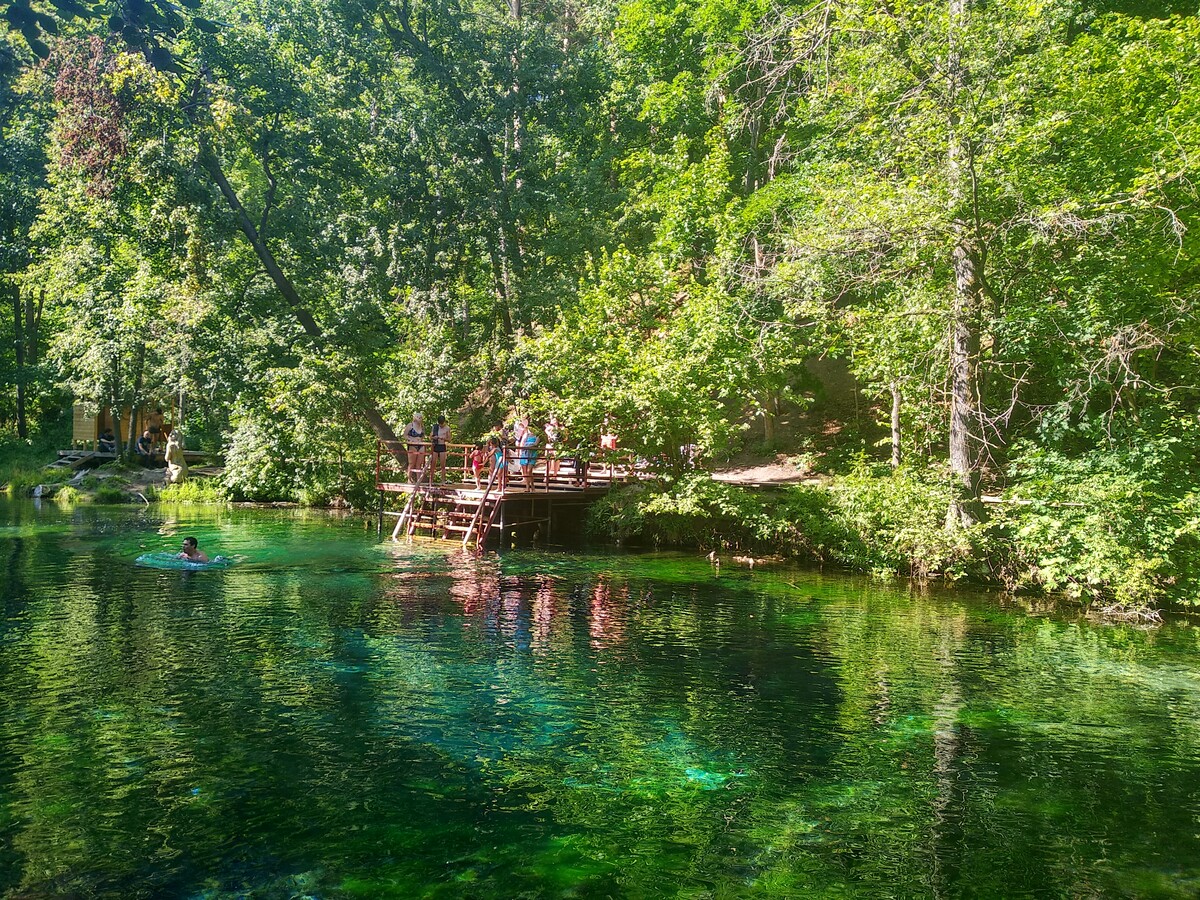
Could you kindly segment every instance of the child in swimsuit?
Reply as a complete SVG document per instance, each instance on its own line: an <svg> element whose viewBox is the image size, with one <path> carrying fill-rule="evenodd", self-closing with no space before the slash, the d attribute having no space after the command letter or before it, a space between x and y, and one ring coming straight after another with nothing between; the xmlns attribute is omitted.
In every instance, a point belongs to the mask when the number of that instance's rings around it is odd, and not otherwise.
<svg viewBox="0 0 1200 900"><path fill-rule="evenodd" d="M488 445L491 455L491 464L492 470L498 472L496 481L501 491L506 490L507 480L507 462L505 449L497 438L489 439Z"/></svg>
<svg viewBox="0 0 1200 900"><path fill-rule="evenodd" d="M466 459L470 473L473 477L476 489L481 488L481 476L486 467L486 455L482 445L477 443Z"/></svg>

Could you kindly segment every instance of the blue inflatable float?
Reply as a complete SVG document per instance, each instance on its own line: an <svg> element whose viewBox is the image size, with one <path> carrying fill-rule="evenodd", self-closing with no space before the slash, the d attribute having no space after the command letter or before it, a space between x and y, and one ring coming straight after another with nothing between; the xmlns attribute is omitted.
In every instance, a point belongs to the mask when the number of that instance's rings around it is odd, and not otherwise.
<svg viewBox="0 0 1200 900"><path fill-rule="evenodd" d="M222 556L215 556L207 562L192 561L167 552L154 552L144 554L136 558L135 565L152 568L171 570L194 570L225 569L232 565L233 559Z"/></svg>

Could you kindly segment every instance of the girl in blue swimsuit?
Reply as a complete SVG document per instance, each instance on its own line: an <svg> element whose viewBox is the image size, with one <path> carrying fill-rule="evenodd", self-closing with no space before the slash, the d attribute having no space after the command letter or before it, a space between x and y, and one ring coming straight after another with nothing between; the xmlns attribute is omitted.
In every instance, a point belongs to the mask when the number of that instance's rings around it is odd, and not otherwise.
<svg viewBox="0 0 1200 900"><path fill-rule="evenodd" d="M488 441L488 449L491 456L491 470L497 472L496 483L501 491L506 490L507 480L507 462L505 449L499 440L491 437ZM489 481L491 477L489 473Z"/></svg>

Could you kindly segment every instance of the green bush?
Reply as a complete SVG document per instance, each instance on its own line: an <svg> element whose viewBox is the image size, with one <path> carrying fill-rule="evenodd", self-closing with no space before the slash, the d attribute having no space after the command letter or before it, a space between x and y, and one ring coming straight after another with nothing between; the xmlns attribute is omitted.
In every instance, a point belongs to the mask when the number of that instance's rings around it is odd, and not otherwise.
<svg viewBox="0 0 1200 900"><path fill-rule="evenodd" d="M80 492L77 488L71 485L63 485L54 492L53 498L56 503L66 506L72 505L86 499L86 496Z"/></svg>
<svg viewBox="0 0 1200 900"><path fill-rule="evenodd" d="M809 520L808 526L818 532L828 530L836 542L832 548L839 563L872 572L923 577L936 574L957 578L970 573L969 563L976 556L983 529L946 528L946 514L956 493L947 473L940 470L901 470L880 476L861 470L835 480L828 489L832 522L827 525Z"/></svg>
<svg viewBox="0 0 1200 900"><path fill-rule="evenodd" d="M671 546L724 546L748 549L762 544L764 537L775 531L768 511L761 501L742 488L714 481L706 475L692 474L673 480L637 483L617 489L592 508L588 525L593 533L609 535L621 541L635 541Z"/></svg>
<svg viewBox="0 0 1200 900"><path fill-rule="evenodd" d="M227 453L223 485L227 499L270 502L274 501L295 502L308 506L323 506L344 502L362 508L374 506L374 445L357 455L347 453L342 459L321 457L319 446L309 444L303 453L301 444L283 424L266 418L248 416L238 423Z"/></svg>
<svg viewBox="0 0 1200 900"><path fill-rule="evenodd" d="M1189 483L1195 464L1191 447L1178 441L1146 439L1134 451L1097 451L1075 459L1043 449L1023 454L1013 465L1014 482L1005 495L1010 502L996 517L996 526L1013 549L1005 578L1013 588L1036 587L1083 599L1142 606L1168 600L1195 605L1200 602L1197 575L1200 571L1200 501Z"/></svg>
<svg viewBox="0 0 1200 900"><path fill-rule="evenodd" d="M247 416L239 420L226 455L227 464L223 477L224 486L232 499L254 501L297 501L300 488L295 446L286 430L270 418Z"/></svg>
<svg viewBox="0 0 1200 900"><path fill-rule="evenodd" d="M94 502L102 504L119 504L129 502L132 496L123 485L104 482L97 487L93 496Z"/></svg>
<svg viewBox="0 0 1200 900"><path fill-rule="evenodd" d="M829 486L792 486L777 492L756 491L715 481L703 475L691 475L674 482L642 483L617 490L594 507L590 522L592 530L622 540L677 546L723 547L752 552L779 552L883 575L931 576L935 574L958 577L969 573L968 564L983 542L983 529L946 530L945 517L953 492L950 481L939 473L896 472L878 476L863 470L836 480Z"/></svg>
<svg viewBox="0 0 1200 900"><path fill-rule="evenodd" d="M178 484L170 484L158 489L153 489L153 496L148 495L148 499L157 499L163 502L209 504L218 504L228 502L228 491L219 480L211 478L187 480Z"/></svg>
<svg viewBox="0 0 1200 900"><path fill-rule="evenodd" d="M52 486L62 484L71 478L74 473L68 469L50 469L42 467L41 468L17 469L10 470L7 474L7 481L5 489L8 495L15 498L30 496L33 489L38 485Z"/></svg>

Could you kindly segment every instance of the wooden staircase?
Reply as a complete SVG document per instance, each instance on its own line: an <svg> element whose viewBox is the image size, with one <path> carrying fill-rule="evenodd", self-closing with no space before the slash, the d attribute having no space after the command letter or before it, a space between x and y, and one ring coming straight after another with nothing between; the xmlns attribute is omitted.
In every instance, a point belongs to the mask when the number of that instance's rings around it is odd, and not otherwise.
<svg viewBox="0 0 1200 900"><path fill-rule="evenodd" d="M376 451L376 488L380 493L380 521L385 516L397 516L391 536L394 540L420 535L443 540L460 540L463 548L481 549L497 531L503 531L502 544L509 534L521 534L532 539L553 534L555 522L567 522L567 529L578 528L582 513L590 503L605 495L616 481L639 477L629 468L620 469L611 462L578 464L574 459L561 459L562 469L550 474L544 459L534 471L532 486L519 475L520 450L507 449L507 484L501 486L499 470L492 466L485 489L469 483L465 459L473 445L450 445L451 451L464 460L461 482L432 484L429 460L416 476L406 468L406 445L399 441L378 441ZM387 512L384 499L388 494L401 498L402 512ZM451 465L448 474L455 477L461 467Z"/></svg>
<svg viewBox="0 0 1200 900"><path fill-rule="evenodd" d="M66 469L73 470L85 465L90 461L97 460L109 460L117 458L115 453L86 450L71 450L67 451L59 451L59 458L47 466L48 469Z"/></svg>
<svg viewBox="0 0 1200 900"><path fill-rule="evenodd" d="M482 548L486 542L502 501L502 494L494 486L494 474L483 491L432 484L427 481L428 471L426 468L413 486L407 502L392 533L392 539L398 539L402 533L409 537L420 534L445 540L460 539L465 550L469 547Z"/></svg>

